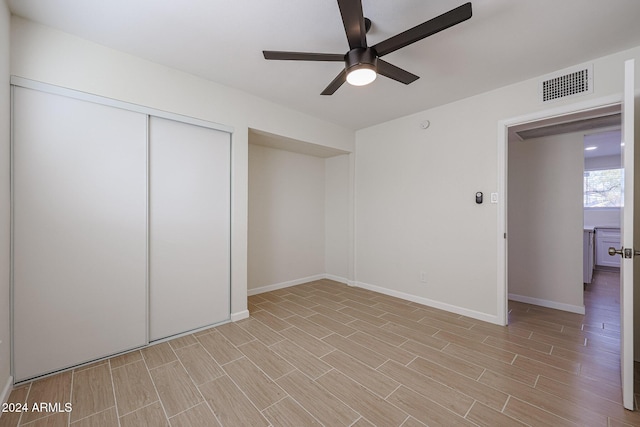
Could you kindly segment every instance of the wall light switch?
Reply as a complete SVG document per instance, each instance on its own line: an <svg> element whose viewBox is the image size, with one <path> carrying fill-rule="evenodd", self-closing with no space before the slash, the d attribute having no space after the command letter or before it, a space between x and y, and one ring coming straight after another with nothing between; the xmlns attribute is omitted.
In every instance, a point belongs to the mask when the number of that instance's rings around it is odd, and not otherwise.
<svg viewBox="0 0 640 427"><path fill-rule="evenodd" d="M498 203L498 193L491 193L490 196L490 203L494 203L494 204Z"/></svg>

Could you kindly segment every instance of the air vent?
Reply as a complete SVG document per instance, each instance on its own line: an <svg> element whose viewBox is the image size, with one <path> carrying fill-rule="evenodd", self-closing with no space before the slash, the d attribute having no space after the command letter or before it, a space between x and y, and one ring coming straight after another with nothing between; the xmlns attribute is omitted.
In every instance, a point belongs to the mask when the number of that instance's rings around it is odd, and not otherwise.
<svg viewBox="0 0 640 427"><path fill-rule="evenodd" d="M593 92L593 65L570 69L565 70L543 77L539 84L539 88L540 98L542 102L549 102L570 97L582 95Z"/></svg>

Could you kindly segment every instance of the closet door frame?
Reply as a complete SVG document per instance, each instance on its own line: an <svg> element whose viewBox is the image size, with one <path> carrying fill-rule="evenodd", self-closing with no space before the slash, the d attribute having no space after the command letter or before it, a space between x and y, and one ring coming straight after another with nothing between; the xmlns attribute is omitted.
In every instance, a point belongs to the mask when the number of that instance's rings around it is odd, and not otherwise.
<svg viewBox="0 0 640 427"><path fill-rule="evenodd" d="M11 86L17 86L29 89L37 90L42 92L64 96L70 98L87 101L103 105L145 114L149 116L159 117L221 131L226 132L233 135L234 131L233 127L200 119L184 115L173 113L114 99L88 93L50 84L36 81L12 75L10 81Z"/></svg>
<svg viewBox="0 0 640 427"><path fill-rule="evenodd" d="M139 113L146 115L146 178L146 267L146 281L145 285L146 299L145 311L146 315L146 343L140 349L150 344L149 320L150 264L149 252L150 248L149 200L150 194L149 186L150 182L148 170L149 166L149 150L150 146L149 133L150 117L157 117L229 133L230 148L233 146L233 138L234 128L229 126L179 114L173 113L71 89L32 80L12 75L10 79L12 103L13 107L14 88L19 87L79 100ZM15 295L14 282L14 196L15 192L14 165L14 132L13 117L11 121L10 186L11 219L10 224L10 279L11 371L15 379L14 299ZM231 313L231 276L232 216L230 212L229 235L229 274L228 278L229 300L229 322ZM231 209L232 189L230 180L229 205ZM232 160L230 154L229 163L229 170L232 175ZM27 381L31 378L26 378L17 382ZM75 366L69 366L61 370L73 368ZM166 339L161 339L153 343L165 341ZM209 325L199 329L209 329ZM171 339L182 334L178 334L167 339ZM87 361L79 364L89 363L94 361ZM113 356L109 354L102 359ZM184 331L189 334L194 331Z"/></svg>

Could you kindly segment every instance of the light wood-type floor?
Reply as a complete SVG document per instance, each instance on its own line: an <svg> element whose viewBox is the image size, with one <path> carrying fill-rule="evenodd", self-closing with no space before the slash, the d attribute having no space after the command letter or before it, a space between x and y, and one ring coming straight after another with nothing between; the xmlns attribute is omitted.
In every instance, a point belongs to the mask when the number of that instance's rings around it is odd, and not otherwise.
<svg viewBox="0 0 640 427"><path fill-rule="evenodd" d="M251 318L187 336L17 387L11 395L10 402L72 403L72 411L51 414L39 412L5 413L0 418L0 426L220 426L435 426L521 426L640 426L640 413L624 410L620 404L618 278L616 273L597 272L595 283L584 292L588 315L584 316L512 302L509 327L500 327L376 293L324 280L249 297Z"/></svg>

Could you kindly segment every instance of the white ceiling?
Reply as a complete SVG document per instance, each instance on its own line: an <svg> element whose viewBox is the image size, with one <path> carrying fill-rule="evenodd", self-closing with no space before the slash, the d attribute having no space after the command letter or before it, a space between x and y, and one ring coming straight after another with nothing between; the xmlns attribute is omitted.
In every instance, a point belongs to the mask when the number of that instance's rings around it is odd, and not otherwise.
<svg viewBox="0 0 640 427"><path fill-rule="evenodd" d="M320 96L321 92L341 70L343 64L334 62L265 61L261 50L272 50L346 53L348 47L336 0L7 0L14 14L134 55L218 82L353 129L365 127L594 59L601 56L640 45L640 0L474 0L472 19L383 57L389 62L420 76L419 80L407 86L383 77L366 87L342 86L333 96ZM367 40L372 45L462 4L466 0L363 0L364 15L374 21Z"/></svg>

